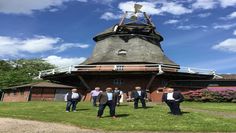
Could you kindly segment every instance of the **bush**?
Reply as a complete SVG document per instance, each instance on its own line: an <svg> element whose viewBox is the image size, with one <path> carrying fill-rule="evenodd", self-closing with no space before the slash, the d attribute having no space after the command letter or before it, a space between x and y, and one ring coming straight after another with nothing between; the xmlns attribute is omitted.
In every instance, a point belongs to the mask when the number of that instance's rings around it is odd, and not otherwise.
<svg viewBox="0 0 236 133"><path fill-rule="evenodd" d="M232 90L215 91L214 91L207 89L199 89L201 90L197 90L185 92L183 94L185 98L185 100L189 101L193 101L208 102L232 102L236 103L236 91Z"/></svg>

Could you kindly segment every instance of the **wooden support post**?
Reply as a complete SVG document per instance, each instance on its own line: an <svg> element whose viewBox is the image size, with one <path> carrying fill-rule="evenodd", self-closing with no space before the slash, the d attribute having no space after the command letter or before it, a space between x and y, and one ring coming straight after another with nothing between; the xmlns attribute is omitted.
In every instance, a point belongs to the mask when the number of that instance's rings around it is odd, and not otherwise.
<svg viewBox="0 0 236 133"><path fill-rule="evenodd" d="M154 27L156 26L152 23L152 22L149 16L147 16L146 12L143 12L144 15L147 21L147 23Z"/></svg>
<svg viewBox="0 0 236 133"><path fill-rule="evenodd" d="M156 75L157 74L153 75L152 76L148 83L146 87L146 90L149 90L151 86L151 85L153 82L156 76Z"/></svg>
<svg viewBox="0 0 236 133"><path fill-rule="evenodd" d="M78 76L81 81L83 84L87 89L89 92L91 90L90 86L87 84L83 77L79 75L80 76Z"/></svg>
<svg viewBox="0 0 236 133"><path fill-rule="evenodd" d="M4 92L2 92L1 101L3 101L4 96Z"/></svg>
<svg viewBox="0 0 236 133"><path fill-rule="evenodd" d="M128 12L126 11L119 24L120 27L122 24L123 24Z"/></svg>

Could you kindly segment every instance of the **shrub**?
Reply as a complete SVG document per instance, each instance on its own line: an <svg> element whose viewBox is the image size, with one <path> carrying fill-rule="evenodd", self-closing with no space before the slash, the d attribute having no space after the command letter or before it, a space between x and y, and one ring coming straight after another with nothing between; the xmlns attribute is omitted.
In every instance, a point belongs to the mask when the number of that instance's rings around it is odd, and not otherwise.
<svg viewBox="0 0 236 133"><path fill-rule="evenodd" d="M222 91L218 89L219 90L200 89L198 90L183 92L183 94L185 98L185 100L189 101L193 101L208 102L236 102L236 91L234 90L222 90Z"/></svg>

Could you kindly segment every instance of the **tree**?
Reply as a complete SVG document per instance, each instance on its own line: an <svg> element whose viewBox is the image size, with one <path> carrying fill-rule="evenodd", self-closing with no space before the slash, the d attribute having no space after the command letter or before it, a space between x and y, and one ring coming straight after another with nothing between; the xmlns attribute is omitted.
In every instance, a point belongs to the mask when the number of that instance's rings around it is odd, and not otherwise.
<svg viewBox="0 0 236 133"><path fill-rule="evenodd" d="M32 82L34 81L36 81L32 78L37 77L38 73L43 70L55 68L56 67L48 63L43 60L39 59L18 59L20 60L4 61L0 61L0 66L1 64L0 71L0 88L5 88L11 86L19 85Z"/></svg>

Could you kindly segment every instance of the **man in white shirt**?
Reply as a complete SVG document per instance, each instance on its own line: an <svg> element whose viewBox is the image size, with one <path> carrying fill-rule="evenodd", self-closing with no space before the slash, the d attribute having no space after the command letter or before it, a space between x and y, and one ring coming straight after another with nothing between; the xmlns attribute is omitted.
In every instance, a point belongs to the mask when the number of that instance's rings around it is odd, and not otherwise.
<svg viewBox="0 0 236 133"><path fill-rule="evenodd" d="M101 118L103 114L105 107L108 106L110 110L110 115L112 118L116 118L115 113L115 105L116 107L115 102L116 94L112 92L112 88L111 87L107 87L105 92L102 92L98 95L97 102L99 102L99 107L97 115L98 118Z"/></svg>
<svg viewBox="0 0 236 133"><path fill-rule="evenodd" d="M64 96L65 101L67 101L66 110L66 112L70 112L70 109L72 105L72 111L75 112L76 112L76 106L80 99L81 99L81 95L77 92L79 90L75 89L72 89L70 93L69 91L65 96L65 98Z"/></svg>
<svg viewBox="0 0 236 133"><path fill-rule="evenodd" d="M140 100L142 104L142 108L146 109L146 101L145 100L147 99L147 95L145 91L142 90L140 86L136 86L134 91L132 91L131 96L131 97L134 101L134 109L137 109L138 107L138 101Z"/></svg>
<svg viewBox="0 0 236 133"><path fill-rule="evenodd" d="M179 105L180 107L180 104L184 99L183 95L179 92L178 91L174 91L174 89L172 88L166 88L167 93L163 93L162 100L163 101L167 104L170 109L171 113L171 114L176 115L180 115L182 114Z"/></svg>
<svg viewBox="0 0 236 133"><path fill-rule="evenodd" d="M119 106L120 105L120 101L121 97L123 94L124 93L120 90L119 89L118 87L115 87L114 92L116 95L115 102L116 100L116 106Z"/></svg>

